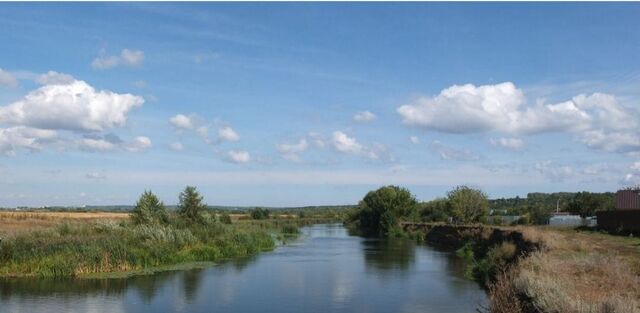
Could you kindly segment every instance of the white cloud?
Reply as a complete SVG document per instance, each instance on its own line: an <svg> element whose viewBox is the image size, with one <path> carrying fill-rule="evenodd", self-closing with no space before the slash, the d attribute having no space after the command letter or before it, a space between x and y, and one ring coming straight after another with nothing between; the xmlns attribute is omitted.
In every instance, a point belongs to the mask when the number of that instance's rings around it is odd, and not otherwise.
<svg viewBox="0 0 640 313"><path fill-rule="evenodd" d="M180 151L184 149L184 147L182 143L178 142L173 142L175 143L171 143L169 146L170 149L176 151Z"/></svg>
<svg viewBox="0 0 640 313"><path fill-rule="evenodd" d="M334 131L332 138L332 144L335 150L342 153L365 157L371 159L378 159L379 155L371 149L361 144L354 138L349 136L343 132L339 131Z"/></svg>
<svg viewBox="0 0 640 313"><path fill-rule="evenodd" d="M111 142L104 139L84 138L78 141L78 147L82 150L93 152L106 152L115 150L117 148L117 144Z"/></svg>
<svg viewBox="0 0 640 313"><path fill-rule="evenodd" d="M139 136L133 139L133 141L129 143L124 146L124 149L130 152L139 152L144 151L152 147L152 145L151 140L147 137L143 136Z"/></svg>
<svg viewBox="0 0 640 313"><path fill-rule="evenodd" d="M241 138L240 137L231 127L227 126L223 127L218 130L218 136L219 140L224 141L237 141Z"/></svg>
<svg viewBox="0 0 640 313"><path fill-rule="evenodd" d="M640 172L640 161L637 161L633 163L630 167L631 170L638 172Z"/></svg>
<svg viewBox="0 0 640 313"><path fill-rule="evenodd" d="M36 82L43 85L64 85L73 83L76 79L72 76L67 74L61 73L54 71L48 71L48 72L37 76L35 79Z"/></svg>
<svg viewBox="0 0 640 313"><path fill-rule="evenodd" d="M356 113L353 117L354 121L363 123L370 122L376 119L376 115L369 111L363 111Z"/></svg>
<svg viewBox="0 0 640 313"><path fill-rule="evenodd" d="M286 159L295 162L300 162L301 160L299 154L302 153L308 149L309 145L306 139L302 137L297 143L293 144L283 143L276 145L276 147L281 156Z"/></svg>
<svg viewBox="0 0 640 313"><path fill-rule="evenodd" d="M333 145L336 150L343 153L352 154L360 154L364 151L364 147L360 144L359 144L355 138L349 137L344 133L340 131L335 131L333 134Z"/></svg>
<svg viewBox="0 0 640 313"><path fill-rule="evenodd" d="M123 49L119 55L107 55L105 50L101 50L100 55L92 61L91 66L95 69L99 69L101 70L113 68L120 65L124 65L132 67L137 67L141 65L144 59L144 52L139 50L135 50Z"/></svg>
<svg viewBox="0 0 640 313"><path fill-rule="evenodd" d="M461 133L495 132L512 135L526 135L547 132L568 132L573 134L590 147L610 151L624 152L640 150L639 132L640 120L637 112L620 104L614 96L600 93L589 95L578 95L567 101L554 104L546 104L543 100L528 106L523 92L510 82L493 85L476 86L469 84L460 86L455 85L443 90L435 97L422 97L397 109L405 124L447 133Z"/></svg>
<svg viewBox="0 0 640 313"><path fill-rule="evenodd" d="M128 94L120 94L105 90L97 91L85 82L76 80L66 85L46 85L30 92L21 100L0 108L0 123L20 125L36 128L56 130L89 131L101 131L118 126L123 126L126 122L128 113L132 108L140 106L144 103L144 98Z"/></svg>
<svg viewBox="0 0 640 313"><path fill-rule="evenodd" d="M101 136L97 135L91 135L77 141L76 144L79 149L90 152L109 152L121 150L132 152L140 152L148 149L152 147L151 141L148 137L142 136L135 137L131 142L125 142L118 137L114 135Z"/></svg>
<svg viewBox="0 0 640 313"><path fill-rule="evenodd" d="M194 126L191 118L187 116L182 114L179 114L169 119L169 122L175 127L181 129L192 129Z"/></svg>
<svg viewBox="0 0 640 313"><path fill-rule="evenodd" d="M409 139L411 143L416 144L420 144L420 141L419 137L415 136L410 136Z"/></svg>
<svg viewBox="0 0 640 313"><path fill-rule="evenodd" d="M468 150L459 149L452 147L446 145L436 140L431 143L430 147L441 159L446 160L468 160L466 161L474 160L478 160L480 157L476 154Z"/></svg>
<svg viewBox="0 0 640 313"><path fill-rule="evenodd" d="M519 138L509 138L503 137L497 139L491 138L490 141L492 145L514 150L518 150L522 148L524 144L523 140Z"/></svg>
<svg viewBox="0 0 640 313"><path fill-rule="evenodd" d="M0 129L0 154L9 155L15 155L16 150L21 149L25 149L33 151L42 149L42 143L55 139L57 136L57 132L50 130L46 130L36 129L22 126L18 126L4 129Z"/></svg>
<svg viewBox="0 0 640 313"><path fill-rule="evenodd" d="M308 137L313 145L317 148L319 149L323 149L326 145L324 137L322 134L314 132L310 132L308 135Z"/></svg>
<svg viewBox="0 0 640 313"><path fill-rule="evenodd" d="M0 86L15 87L19 86L18 85L18 81L13 74L4 70L0 68Z"/></svg>
<svg viewBox="0 0 640 313"><path fill-rule="evenodd" d="M248 163L250 160L250 154L246 151L240 151L232 150L227 152L227 160L233 163L241 164L244 163Z"/></svg>
<svg viewBox="0 0 640 313"><path fill-rule="evenodd" d="M565 180L569 178L574 175L574 171L572 167L569 166L557 165L552 162L548 160L547 161L539 162L535 164L535 169L537 170L547 178L554 182L560 182Z"/></svg>
<svg viewBox="0 0 640 313"><path fill-rule="evenodd" d="M135 50L123 49L120 58L122 63L129 66L135 67L140 66L142 62L144 59L144 52L139 50Z"/></svg>

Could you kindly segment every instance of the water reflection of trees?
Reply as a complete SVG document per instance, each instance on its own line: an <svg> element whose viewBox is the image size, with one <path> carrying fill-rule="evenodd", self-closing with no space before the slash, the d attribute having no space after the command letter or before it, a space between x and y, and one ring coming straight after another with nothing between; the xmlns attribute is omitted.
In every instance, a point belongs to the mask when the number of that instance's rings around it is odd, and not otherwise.
<svg viewBox="0 0 640 313"><path fill-rule="evenodd" d="M134 290L140 297L145 304L153 301L160 289L174 279L182 279L185 299L190 302L196 297L204 276L206 274L204 268L181 271L170 271L158 272L151 275L144 275L127 278L93 279L72 279L22 278L0 278L0 299L7 300L13 297L58 297L63 298L67 297L98 296L122 297L129 290ZM227 261L220 266L224 270L233 270L240 272L256 260L256 256Z"/></svg>
<svg viewBox="0 0 640 313"><path fill-rule="evenodd" d="M415 262L415 243L409 240L391 239L377 240L379 239L366 239L362 241L362 247L367 269L373 270L382 274L389 272L407 272Z"/></svg>

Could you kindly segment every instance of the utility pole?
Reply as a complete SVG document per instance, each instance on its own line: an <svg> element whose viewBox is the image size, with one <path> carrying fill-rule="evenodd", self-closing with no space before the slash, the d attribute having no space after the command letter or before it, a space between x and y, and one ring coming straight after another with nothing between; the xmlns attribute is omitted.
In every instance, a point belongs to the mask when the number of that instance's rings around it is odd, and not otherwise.
<svg viewBox="0 0 640 313"><path fill-rule="evenodd" d="M556 213L559 213L559 206L560 198L557 199Z"/></svg>

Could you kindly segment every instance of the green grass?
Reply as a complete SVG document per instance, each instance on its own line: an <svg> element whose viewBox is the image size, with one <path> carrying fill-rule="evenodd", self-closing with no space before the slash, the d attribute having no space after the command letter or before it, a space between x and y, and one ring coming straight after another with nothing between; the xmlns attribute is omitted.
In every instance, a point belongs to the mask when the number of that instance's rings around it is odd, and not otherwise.
<svg viewBox="0 0 640 313"><path fill-rule="evenodd" d="M300 220L291 221L268 220L257 222L242 222L229 225L211 219L202 224L189 224L174 216L168 225L135 225L130 222L100 222L93 224L72 224L64 223L53 229L35 231L4 239L0 246L0 276L10 277L16 276L56 277L89 276L99 273L135 272L187 263L210 262L242 257L273 249L279 237L297 235L299 226L312 222Z"/></svg>

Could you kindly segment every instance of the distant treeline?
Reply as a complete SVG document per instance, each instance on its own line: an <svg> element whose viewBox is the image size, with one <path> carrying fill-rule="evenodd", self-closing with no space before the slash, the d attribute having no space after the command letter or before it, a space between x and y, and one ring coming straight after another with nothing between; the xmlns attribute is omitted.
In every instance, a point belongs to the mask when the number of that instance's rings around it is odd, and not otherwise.
<svg viewBox="0 0 640 313"><path fill-rule="evenodd" d="M496 215L512 215L535 214L549 214L556 211L557 207L561 212L568 212L583 216L593 216L596 211L605 210L613 210L615 207L615 193L611 192L597 193L587 191L572 193L568 192L548 193L529 193L526 198L522 198L518 197L493 199L489 201L490 207Z"/></svg>

